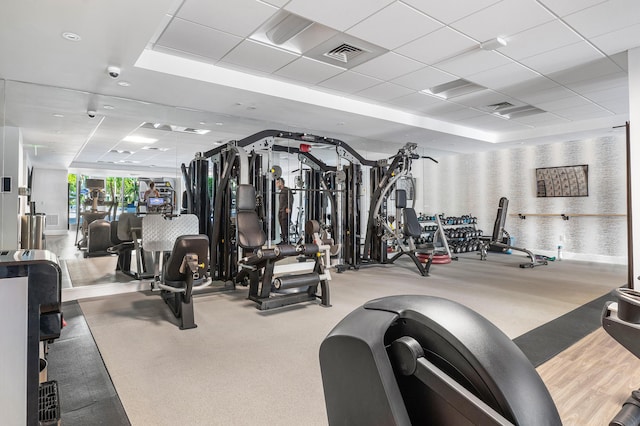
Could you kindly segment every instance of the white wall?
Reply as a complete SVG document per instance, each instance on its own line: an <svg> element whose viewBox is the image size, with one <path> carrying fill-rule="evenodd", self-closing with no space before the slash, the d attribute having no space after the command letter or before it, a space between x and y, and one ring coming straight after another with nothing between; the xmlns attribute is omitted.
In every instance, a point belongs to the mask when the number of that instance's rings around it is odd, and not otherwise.
<svg viewBox="0 0 640 426"><path fill-rule="evenodd" d="M22 143L21 142L21 133L18 128L5 126L0 128L0 177L12 177L12 185L11 192L5 193L0 193L0 249L17 249L19 242L19 216L20 210L18 192L18 187L21 180L21 166L20 155Z"/></svg>
<svg viewBox="0 0 640 426"><path fill-rule="evenodd" d="M33 174L31 202L35 202L36 208L36 213L46 213L46 220L45 235L54 235L65 234L67 231L68 215L67 184L67 170L52 169L34 168Z"/></svg>
<svg viewBox="0 0 640 426"><path fill-rule="evenodd" d="M473 215L478 217L478 225L487 235L492 232L499 200L503 195L509 199L508 213L551 214L626 214L626 156L624 132L620 130L611 137L501 150L477 154L459 155L437 158L440 164L424 161L416 164L414 171L417 181L419 198L416 204L416 212L443 213L447 216ZM566 221L559 217L527 217L526 221L514 216L508 216L505 229L514 237L516 246L527 248L539 254L555 255L562 235L563 240L565 258L627 264L626 217L574 217ZM589 197L536 198L535 168L588 164Z"/></svg>

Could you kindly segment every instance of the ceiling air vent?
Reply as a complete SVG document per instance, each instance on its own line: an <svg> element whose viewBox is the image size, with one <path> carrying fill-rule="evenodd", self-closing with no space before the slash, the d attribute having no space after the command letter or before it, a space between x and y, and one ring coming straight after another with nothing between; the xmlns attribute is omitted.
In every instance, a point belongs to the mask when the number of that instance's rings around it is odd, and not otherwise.
<svg viewBox="0 0 640 426"><path fill-rule="evenodd" d="M346 64L358 56L365 52L365 50L349 44L344 43L340 45L325 53L324 52L324 56L337 60Z"/></svg>
<svg viewBox="0 0 640 426"><path fill-rule="evenodd" d="M503 109L514 107L515 105L505 101L499 103L488 105L489 110L496 112L498 111L505 110Z"/></svg>
<svg viewBox="0 0 640 426"><path fill-rule="evenodd" d="M460 79L441 84L421 91L424 93L436 96L443 99L448 99L487 89L487 88L463 79Z"/></svg>

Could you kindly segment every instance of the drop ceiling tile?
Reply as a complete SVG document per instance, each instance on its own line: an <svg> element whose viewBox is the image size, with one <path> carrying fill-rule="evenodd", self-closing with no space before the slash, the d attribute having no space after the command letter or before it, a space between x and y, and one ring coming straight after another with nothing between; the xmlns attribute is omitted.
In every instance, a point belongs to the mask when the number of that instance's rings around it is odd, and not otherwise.
<svg viewBox="0 0 640 426"><path fill-rule="evenodd" d="M431 105L443 102L447 102L435 97L424 94L416 92L402 97L391 100L390 103L398 106L412 111L416 111L420 112L427 108Z"/></svg>
<svg viewBox="0 0 640 426"><path fill-rule="evenodd" d="M391 50L418 38L435 30L443 26L440 23L420 12L402 3L395 2L346 31L347 33L383 47Z"/></svg>
<svg viewBox="0 0 640 426"><path fill-rule="evenodd" d="M526 128L527 126L513 121L504 119L490 114L486 114L476 117L472 117L463 121L460 123L466 126L478 128L487 131L497 131L520 130Z"/></svg>
<svg viewBox="0 0 640 426"><path fill-rule="evenodd" d="M616 100L604 101L600 102L599 105L608 110L616 114L629 114L629 102L628 98L626 99L620 99Z"/></svg>
<svg viewBox="0 0 640 426"><path fill-rule="evenodd" d="M626 102L628 106L629 92L626 84L622 86L582 93L583 96L596 103L601 104L605 102L615 101Z"/></svg>
<svg viewBox="0 0 640 426"><path fill-rule="evenodd" d="M319 86L347 93L354 93L372 86L382 83L383 81L351 71L347 71L343 73L330 78L320 83Z"/></svg>
<svg viewBox="0 0 640 426"><path fill-rule="evenodd" d="M563 19L577 31L584 36L588 38L592 38L630 26L640 23L640 3L636 0L610 0L605 2L567 16Z"/></svg>
<svg viewBox="0 0 640 426"><path fill-rule="evenodd" d="M175 17L158 40L154 49L158 46L188 53L217 61L236 45L242 41L241 38L187 21Z"/></svg>
<svg viewBox="0 0 640 426"><path fill-rule="evenodd" d="M554 20L509 37L507 45L499 49L500 52L512 58L517 60L543 53L547 51L554 50L560 47L580 42L582 39L572 31L564 24L558 20Z"/></svg>
<svg viewBox="0 0 640 426"><path fill-rule="evenodd" d="M520 123L527 125L538 126L544 126L567 123L567 122L571 121L563 117L560 117L554 114L548 112L546 113L538 114L509 120Z"/></svg>
<svg viewBox="0 0 640 426"><path fill-rule="evenodd" d="M557 86L537 91L533 91L519 95L518 99L529 104L536 106L541 103L548 102L556 100L575 96L575 93L561 86Z"/></svg>
<svg viewBox="0 0 640 426"><path fill-rule="evenodd" d="M246 39L221 59L221 62L228 63L268 73L271 73L275 71L298 58L296 54Z"/></svg>
<svg viewBox="0 0 640 426"><path fill-rule="evenodd" d="M184 19L212 28L242 37L248 36L276 12L278 9L265 3L253 0L217 0L213 2L206 0L186 0L180 9L177 16Z"/></svg>
<svg viewBox="0 0 640 426"><path fill-rule="evenodd" d="M480 10L498 2L500 0L459 0L453 1L431 0L402 0L406 3L442 22L448 24Z"/></svg>
<svg viewBox="0 0 640 426"><path fill-rule="evenodd" d="M424 67L424 64L405 57L392 52L388 52L384 54L355 67L351 70L385 81L410 73Z"/></svg>
<svg viewBox="0 0 640 426"><path fill-rule="evenodd" d="M273 5L277 7L281 7L288 3L289 0L260 0L260 1Z"/></svg>
<svg viewBox="0 0 640 426"><path fill-rule="evenodd" d="M456 29L480 42L482 42L499 36L507 38L511 35L536 26L554 19L554 17L534 0L504 0L467 17L455 22L451 26Z"/></svg>
<svg viewBox="0 0 640 426"><path fill-rule="evenodd" d="M595 104L591 104L578 107L574 107L560 110L554 111L554 114L568 119L574 121L611 116L612 113Z"/></svg>
<svg viewBox="0 0 640 426"><path fill-rule="evenodd" d="M590 102L586 99L580 96L573 96L564 98L550 101L537 103L535 106L545 111L552 112L563 110L568 108L579 107L583 106L592 105L592 102Z"/></svg>
<svg viewBox="0 0 640 426"><path fill-rule="evenodd" d="M610 32L597 37L592 38L590 41L608 55L613 55L638 46L638 40L640 40L640 24L637 24L615 31Z"/></svg>
<svg viewBox="0 0 640 426"><path fill-rule="evenodd" d="M495 52L478 49L474 51L436 64L435 67L449 73L462 77L464 77L511 63L512 61L508 58Z"/></svg>
<svg viewBox="0 0 640 426"><path fill-rule="evenodd" d="M391 83L386 82L381 84L368 88L356 93L356 95L380 101L387 101L403 96L407 95L414 92L413 90Z"/></svg>
<svg viewBox="0 0 640 426"><path fill-rule="evenodd" d="M588 8L597 4L606 2L608 0L540 0L544 5L550 9L556 14L561 17L565 16L572 13Z"/></svg>
<svg viewBox="0 0 640 426"><path fill-rule="evenodd" d="M468 80L486 87L493 89L498 89L511 86L529 80L535 79L540 75L516 62L512 62L495 68L468 76L467 79Z"/></svg>
<svg viewBox="0 0 640 426"><path fill-rule="evenodd" d="M504 93L514 98L520 98L521 96L539 92L545 90L551 89L555 87L559 87L559 84L543 76L538 76L536 78L501 88L500 92Z"/></svg>
<svg viewBox="0 0 640 426"><path fill-rule="evenodd" d="M426 35L395 50L396 52L424 63L427 64L433 64L468 51L478 46L477 42L449 28L445 27Z"/></svg>
<svg viewBox="0 0 640 426"><path fill-rule="evenodd" d="M626 72L618 72L604 75L594 78L573 83L567 83L565 86L579 93L590 93L595 91L606 90L617 88L628 88L628 76Z"/></svg>
<svg viewBox="0 0 640 426"><path fill-rule="evenodd" d="M301 57L296 60L286 65L275 72L274 75L288 78L310 84L316 84L345 71L345 69L304 57Z"/></svg>
<svg viewBox="0 0 640 426"><path fill-rule="evenodd" d="M608 58L598 58L600 59L566 70L548 74L549 77L561 84L568 85L590 80L595 79L601 79L618 78L622 72L617 64L612 61Z"/></svg>
<svg viewBox="0 0 640 426"><path fill-rule="evenodd" d="M292 0L283 8L291 12L340 31L344 31L366 18L372 15L386 6L394 2L391 0L379 0L355 1L333 0L316 1L300 0Z"/></svg>
<svg viewBox="0 0 640 426"><path fill-rule="evenodd" d="M568 69L575 66L577 64L581 64L600 59L602 56L587 43L582 41L575 44L566 46L537 55L520 60L521 63L543 74L547 74Z"/></svg>
<svg viewBox="0 0 640 426"><path fill-rule="evenodd" d="M427 89L434 86L457 79L457 77L453 75L431 67L426 67L392 80L392 82L418 91Z"/></svg>
<svg viewBox="0 0 640 426"><path fill-rule="evenodd" d="M457 111L453 111L442 115L439 118L446 121L464 121L473 118L482 116L487 113L476 110L469 108L465 108Z"/></svg>

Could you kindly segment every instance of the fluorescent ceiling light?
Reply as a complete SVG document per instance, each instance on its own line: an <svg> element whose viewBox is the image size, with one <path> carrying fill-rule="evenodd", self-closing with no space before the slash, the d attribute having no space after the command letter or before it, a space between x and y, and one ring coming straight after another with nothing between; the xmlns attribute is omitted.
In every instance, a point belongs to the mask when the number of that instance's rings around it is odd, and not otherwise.
<svg viewBox="0 0 640 426"><path fill-rule="evenodd" d="M297 35L314 23L309 20L293 14L288 13L280 20L275 23L270 29L266 31L266 35L269 40L276 45L281 45Z"/></svg>
<svg viewBox="0 0 640 426"><path fill-rule="evenodd" d="M459 79L450 82L438 85L422 91L424 93L436 96L443 99L448 99L459 96L483 90L487 89L487 88L468 81L463 79Z"/></svg>
<svg viewBox="0 0 640 426"><path fill-rule="evenodd" d="M494 112L494 114L503 118L510 119L519 118L539 114L547 112L531 105L526 105L522 106L504 109L503 110Z"/></svg>
<svg viewBox="0 0 640 426"><path fill-rule="evenodd" d="M121 140L125 142L140 143L145 143L150 144L154 143L158 141L158 139L151 138L133 135L129 135L125 137L125 138Z"/></svg>

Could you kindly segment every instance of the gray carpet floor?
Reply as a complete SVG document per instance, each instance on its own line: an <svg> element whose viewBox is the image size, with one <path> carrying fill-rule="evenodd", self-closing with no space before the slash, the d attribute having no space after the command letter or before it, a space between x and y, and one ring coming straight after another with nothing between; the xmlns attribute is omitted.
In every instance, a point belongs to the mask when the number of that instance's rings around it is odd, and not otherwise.
<svg viewBox="0 0 640 426"><path fill-rule="evenodd" d="M465 254L457 262L447 265L433 265L430 278L421 277L409 259L399 261L396 266L373 266L334 275L331 284L332 308L324 308L314 304L301 304L273 311L259 312L253 302L246 300L247 290L240 287L234 292L201 295L194 298L197 329L180 331L177 322L157 293L139 292L80 301L81 308L130 421L134 425L171 425L180 424L203 425L325 425L327 421L318 358L319 345L330 330L353 309L374 298L399 294L426 294L455 300L479 312L513 338L553 320L625 283L627 269L623 266L564 261L532 269L522 269L517 266L524 259L516 255L493 254L487 261L480 261L475 254Z"/></svg>

